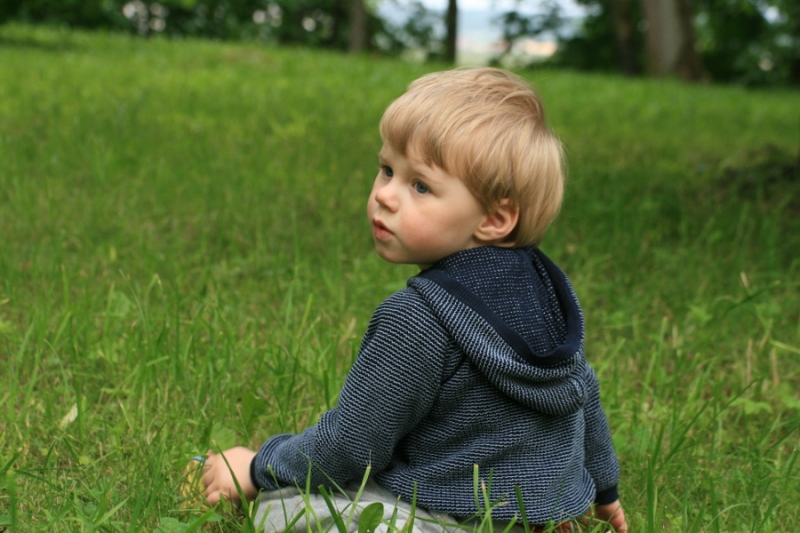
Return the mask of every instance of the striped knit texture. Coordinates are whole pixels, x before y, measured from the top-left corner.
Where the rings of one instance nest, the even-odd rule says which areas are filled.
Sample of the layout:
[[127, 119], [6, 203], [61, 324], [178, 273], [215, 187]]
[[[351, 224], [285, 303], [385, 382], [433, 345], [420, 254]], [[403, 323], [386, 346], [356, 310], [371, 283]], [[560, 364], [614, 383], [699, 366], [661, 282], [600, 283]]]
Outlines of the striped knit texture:
[[[491, 512], [495, 520], [511, 520], [520, 515], [514, 487], [520, 488], [529, 522], [542, 524], [553, 518], [557, 523], [581, 515], [600, 491], [615, 491], [619, 470], [604, 412], [600, 406], [597, 379], [583, 356], [582, 340], [569, 358], [552, 367], [525, 362], [497, 333], [491, 323], [431, 280], [416, 277], [409, 280], [409, 287], [388, 298], [375, 312], [363, 340], [358, 357], [345, 382], [337, 407], [324, 414], [317, 424], [298, 435], [279, 435], [268, 440], [257, 454], [253, 468], [256, 484], [267, 489], [293, 485], [305, 486], [310, 464], [311, 487], [337, 485], [360, 479], [369, 464], [377, 482], [408, 502], [416, 494], [417, 505], [459, 517], [471, 517], [488, 504], [482, 497], [475, 499], [473, 476], [475, 465], [492, 501], [505, 501]], [[459, 252], [435, 265], [480, 298], [502, 320], [522, 336], [535, 353], [545, 355], [563, 342], [570, 324], [579, 324], [581, 339], [583, 322], [567, 318], [556, 293], [575, 296], [565, 277], [554, 280], [542, 263], [541, 252], [531, 247], [521, 256], [518, 250], [484, 247]], [[557, 292], [553, 283], [567, 284]]]

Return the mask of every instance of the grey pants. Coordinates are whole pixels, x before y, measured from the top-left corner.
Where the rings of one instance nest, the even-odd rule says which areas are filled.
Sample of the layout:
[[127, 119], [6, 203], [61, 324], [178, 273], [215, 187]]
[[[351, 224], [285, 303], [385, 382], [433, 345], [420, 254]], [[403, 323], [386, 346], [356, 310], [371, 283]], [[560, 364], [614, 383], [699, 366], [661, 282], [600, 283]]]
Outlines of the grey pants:
[[[388, 533], [401, 530], [410, 533], [459, 533], [473, 531], [479, 523], [460, 523], [449, 515], [428, 511], [418, 507], [412, 511], [412, 507], [370, 479], [362, 489], [360, 484], [350, 485], [342, 492], [338, 491], [328, 496], [348, 533], [357, 533], [362, 512], [373, 504], [382, 504], [382, 518], [373, 531], [377, 533]], [[263, 492], [259, 496], [255, 520], [257, 530], [266, 533], [281, 533], [286, 531], [292, 533], [322, 532], [338, 533], [339, 529], [335, 523], [332, 513], [323, 496], [318, 493], [306, 494], [292, 487], [279, 490]], [[492, 522], [494, 532], [523, 533], [524, 527], [504, 522]], [[376, 510], [380, 511], [380, 506], [374, 506], [368, 511], [370, 523], [377, 523]]]

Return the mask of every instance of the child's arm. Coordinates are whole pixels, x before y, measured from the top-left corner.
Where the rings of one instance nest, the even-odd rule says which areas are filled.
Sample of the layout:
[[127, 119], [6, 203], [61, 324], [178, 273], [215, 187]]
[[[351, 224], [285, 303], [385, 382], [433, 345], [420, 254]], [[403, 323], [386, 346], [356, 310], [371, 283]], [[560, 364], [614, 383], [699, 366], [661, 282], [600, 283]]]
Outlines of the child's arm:
[[594, 512], [595, 517], [608, 522], [620, 533], [627, 532], [627, 526], [622, 508], [618, 499], [617, 485], [619, 478], [619, 464], [615, 453], [610, 431], [605, 413], [600, 402], [599, 383], [593, 370], [587, 366], [587, 399], [584, 409], [586, 428], [584, 446], [586, 458], [585, 465], [593, 479], [598, 490], [595, 501]]
[[273, 436], [258, 451], [254, 462], [253, 477], [258, 487], [268, 490], [296, 484], [304, 485], [310, 469], [310, 487], [342, 485], [352, 480], [360, 480], [369, 466], [374, 474], [381, 471], [389, 464], [396, 444], [425, 417], [435, 401], [441, 385], [442, 371], [450, 340], [431, 310], [417, 293], [407, 289], [390, 297], [377, 309], [367, 330], [356, 360], [347, 377], [338, 401], [338, 406], [323, 414], [317, 423], [296, 435], [285, 434]]
[[257, 452], [241, 447], [236, 447], [217, 454], [209, 451], [204, 464], [203, 481], [206, 488], [205, 493], [207, 499], [212, 506], [217, 503], [223, 498], [233, 501], [239, 501], [241, 498], [234, 482], [234, 476], [246, 499], [253, 499], [257, 494], [257, 490], [250, 477], [250, 465]]

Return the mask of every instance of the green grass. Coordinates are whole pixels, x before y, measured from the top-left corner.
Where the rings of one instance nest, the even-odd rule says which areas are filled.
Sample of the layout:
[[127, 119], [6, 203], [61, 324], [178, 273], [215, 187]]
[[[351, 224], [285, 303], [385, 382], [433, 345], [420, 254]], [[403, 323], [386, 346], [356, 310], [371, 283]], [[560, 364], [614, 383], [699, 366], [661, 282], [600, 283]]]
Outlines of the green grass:
[[[302, 50], [190, 41], [166, 41], [8, 26], [0, 28], [0, 521], [15, 531], [178, 531], [199, 514], [182, 512], [177, 490], [186, 460], [212, 445], [259, 444], [272, 433], [301, 430], [334, 403], [373, 308], [415, 272], [412, 267], [387, 265], [374, 255], [364, 213], [380, 143], [376, 125], [384, 108], [413, 79], [436, 67]], [[552, 125], [567, 144], [571, 180], [564, 209], [541, 247], [570, 274], [587, 315], [587, 355], [597, 370], [623, 469], [621, 491], [633, 531], [780, 532], [800, 529], [797, 504], [800, 499], [800, 187], [797, 179], [762, 180], [757, 165], [767, 155], [788, 161], [800, 150], [800, 94], [624, 79], [545, 70], [526, 74], [543, 94]], [[203, 517], [205, 530], [230, 531], [239, 528], [236, 516], [220, 511]]]

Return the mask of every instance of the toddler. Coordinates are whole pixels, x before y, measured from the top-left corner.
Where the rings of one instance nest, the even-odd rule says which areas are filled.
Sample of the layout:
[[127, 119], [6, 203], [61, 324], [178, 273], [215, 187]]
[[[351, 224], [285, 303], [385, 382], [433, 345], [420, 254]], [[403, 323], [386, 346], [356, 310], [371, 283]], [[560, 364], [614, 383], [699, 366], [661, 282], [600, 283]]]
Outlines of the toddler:
[[580, 306], [566, 275], [536, 247], [561, 206], [564, 185], [562, 145], [546, 126], [542, 102], [523, 80], [500, 69], [457, 69], [420, 78], [385, 111], [379, 126], [383, 144], [379, 154], [380, 168], [366, 206], [376, 252], [388, 262], [417, 264], [421, 272], [379, 306], [369, 323], [356, 360], [345, 382], [337, 405], [301, 434], [272, 436], [256, 452], [239, 447], [206, 457], [203, 478], [209, 502], [238, 498], [234, 476], [247, 499], [265, 495], [277, 502], [311, 477], [310, 487], [345, 487], [360, 483], [369, 466], [371, 497], [391, 503], [416, 502], [417, 511], [458, 523], [478, 519], [482, 508], [492, 507], [491, 518], [514, 527], [525, 519], [534, 529], [553, 522], [566, 532], [591, 511], [621, 533], [628, 530], [617, 492], [619, 469], [605, 415], [600, 403], [597, 378], [583, 356], [584, 323]]

